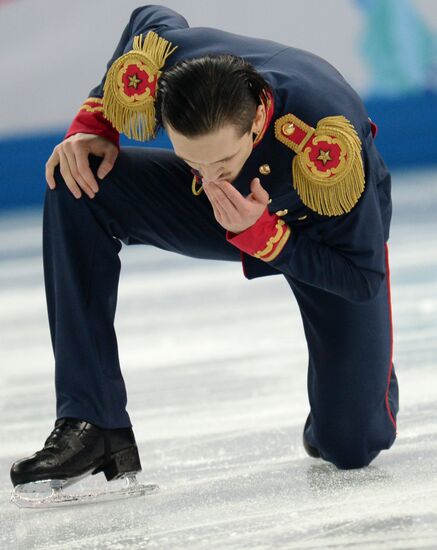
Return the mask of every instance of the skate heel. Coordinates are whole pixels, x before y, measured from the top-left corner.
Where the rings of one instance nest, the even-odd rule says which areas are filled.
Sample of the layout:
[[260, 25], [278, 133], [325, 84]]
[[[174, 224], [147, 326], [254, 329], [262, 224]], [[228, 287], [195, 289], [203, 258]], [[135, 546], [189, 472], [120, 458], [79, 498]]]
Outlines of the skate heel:
[[130, 447], [114, 454], [109, 462], [100, 468], [99, 471], [103, 471], [107, 481], [120, 478], [127, 473], [135, 473], [141, 471], [141, 465], [137, 447]]

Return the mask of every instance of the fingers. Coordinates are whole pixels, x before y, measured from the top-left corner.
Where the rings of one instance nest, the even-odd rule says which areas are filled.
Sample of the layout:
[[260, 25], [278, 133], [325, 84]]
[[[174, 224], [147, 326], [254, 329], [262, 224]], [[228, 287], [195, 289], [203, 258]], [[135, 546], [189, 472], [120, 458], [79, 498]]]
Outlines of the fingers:
[[75, 197], [79, 199], [82, 195], [81, 191], [79, 186], [73, 177], [71, 173], [67, 158], [64, 152], [61, 150], [59, 151], [60, 165], [60, 172], [63, 178], [66, 185], [71, 192]]
[[216, 184], [215, 183], [204, 185], [205, 192], [207, 195], [213, 208], [215, 218], [224, 228], [229, 224], [231, 220], [229, 212], [229, 208], [226, 207], [225, 201], [221, 200], [218, 193], [219, 189], [216, 189]]
[[79, 134], [69, 137], [56, 147], [46, 164], [46, 168], [45, 172], [47, 183], [51, 189], [55, 189], [56, 185], [54, 174], [55, 169], [59, 164], [61, 173], [67, 186], [75, 197], [80, 198], [83, 191], [92, 199], [99, 190], [99, 186], [93, 172], [90, 167], [89, 158], [90, 153], [96, 156], [104, 157], [98, 169], [98, 176], [101, 180], [112, 170], [119, 151], [115, 145], [104, 138], [93, 134]]
[[99, 167], [97, 173], [97, 177], [102, 180], [112, 169], [117, 158], [118, 154], [118, 149], [114, 147], [106, 150], [102, 161]]
[[[66, 174], [70, 181], [72, 177], [79, 188], [83, 191], [88, 195], [90, 199], [94, 198], [95, 194], [93, 190], [88, 183], [83, 177], [79, 171], [77, 166], [76, 159], [75, 155], [71, 151], [71, 150], [65, 147], [61, 154], [61, 162], [63, 158], [68, 164], [68, 171]], [[94, 184], [98, 190], [97, 183]], [[65, 178], [65, 177], [64, 174], [61, 175]], [[61, 163], [61, 169], [62, 167], [62, 161]]]
[[250, 227], [259, 219], [266, 207], [268, 199], [268, 194], [262, 187], [259, 180], [251, 182], [253, 193], [245, 198], [228, 182], [216, 182], [204, 183], [203, 187], [208, 198], [211, 202], [216, 220], [226, 229], [235, 233], [239, 233]]
[[205, 184], [203, 186], [208, 196], [216, 205], [221, 207], [221, 209], [225, 210], [232, 214], [236, 214], [238, 210], [226, 194], [222, 189], [217, 183], [211, 183]]
[[[214, 186], [213, 191], [214, 197], [217, 202], [219, 206], [231, 215], [238, 215], [240, 209], [236, 207], [223, 190], [218, 186]], [[242, 205], [242, 208], [245, 208], [245, 205]]]
[[247, 203], [245, 197], [230, 183], [226, 181], [219, 181], [216, 185], [219, 190], [226, 196], [229, 201], [237, 210], [242, 211], [247, 210]]
[[82, 149], [77, 150], [76, 154], [70, 153], [67, 148], [66, 153], [70, 166], [76, 166], [78, 179], [72, 171], [72, 174], [79, 183], [84, 182], [92, 192], [97, 193], [99, 190], [98, 184], [90, 167], [89, 162], [88, 152]]
[[46, 164], [45, 169], [45, 175], [48, 186], [52, 190], [56, 188], [56, 182], [54, 178], [54, 173], [55, 167], [60, 163], [59, 155], [55, 147], [55, 149], [52, 154], [49, 158]]
[[250, 188], [251, 186], [251, 192], [252, 198], [261, 203], [267, 205], [269, 197], [268, 193], [262, 186], [259, 178], [254, 178], [251, 183]]
[[[217, 221], [222, 222], [229, 223], [235, 218], [239, 217], [239, 213], [223, 191], [215, 183], [212, 183], [204, 185], [204, 189], [213, 207], [214, 211]], [[219, 217], [216, 214], [217, 213]]]
[[219, 223], [222, 223], [222, 210], [219, 206], [215, 198], [211, 189], [212, 185], [215, 185], [213, 184], [205, 184], [204, 182], [203, 187], [204, 191], [208, 198], [213, 209], [214, 215], [214, 216]]
[[81, 189], [91, 198], [94, 198], [95, 194], [99, 189], [88, 163], [88, 154], [82, 151], [75, 155], [71, 148], [65, 147], [56, 147], [46, 163], [45, 174], [47, 183], [52, 190], [56, 188], [56, 181], [54, 177], [54, 172], [57, 165], [60, 165], [60, 172], [67, 186], [76, 198], [80, 198], [82, 194]]

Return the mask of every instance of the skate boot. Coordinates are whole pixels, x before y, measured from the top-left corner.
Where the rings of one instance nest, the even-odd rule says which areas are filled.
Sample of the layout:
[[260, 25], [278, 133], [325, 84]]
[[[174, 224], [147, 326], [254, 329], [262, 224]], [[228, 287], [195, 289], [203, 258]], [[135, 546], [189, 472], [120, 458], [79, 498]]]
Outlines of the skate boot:
[[[54, 429], [46, 440], [43, 448], [29, 457], [16, 461], [11, 468], [10, 474], [14, 490], [10, 499], [20, 507], [43, 507], [103, 500], [144, 494], [158, 488], [154, 485], [139, 485], [135, 475], [141, 471], [141, 464], [132, 428], [102, 429], [89, 422], [73, 418], [62, 418], [56, 420]], [[90, 475], [94, 475], [103, 471], [107, 481], [123, 479], [125, 483], [124, 487], [113, 490], [83, 494], [65, 494], [64, 489]]]
[[309, 427], [310, 423], [310, 414], [309, 414], [305, 423], [304, 429], [303, 432], [303, 445], [305, 450], [310, 457], [315, 458], [319, 458], [321, 457], [319, 452], [318, 449], [309, 444], [306, 438], [305, 433], [306, 429]]

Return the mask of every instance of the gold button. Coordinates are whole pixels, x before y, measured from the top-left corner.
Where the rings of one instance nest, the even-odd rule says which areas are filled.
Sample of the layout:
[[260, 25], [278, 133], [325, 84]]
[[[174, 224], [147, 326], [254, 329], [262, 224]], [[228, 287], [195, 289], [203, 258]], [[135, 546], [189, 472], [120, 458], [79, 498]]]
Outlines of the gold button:
[[280, 217], [284, 216], [288, 214], [288, 210], [286, 209], [282, 210], [280, 210], [275, 213], [278, 217]]
[[269, 165], [268, 164], [264, 164], [260, 166], [259, 169], [260, 174], [264, 175], [268, 175], [271, 173], [271, 169]]
[[298, 218], [299, 222], [300, 221], [305, 219], [309, 216], [305, 215]]
[[289, 136], [293, 134], [295, 130], [295, 127], [293, 123], [286, 123], [282, 125], [282, 132], [284, 135]]

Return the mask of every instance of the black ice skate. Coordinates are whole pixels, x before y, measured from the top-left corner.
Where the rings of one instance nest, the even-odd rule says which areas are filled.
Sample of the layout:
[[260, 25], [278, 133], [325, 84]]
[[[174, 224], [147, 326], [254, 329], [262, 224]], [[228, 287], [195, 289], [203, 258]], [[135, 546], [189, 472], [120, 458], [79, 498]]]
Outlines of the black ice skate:
[[321, 457], [319, 452], [318, 449], [308, 443], [307, 438], [306, 440], [305, 432], [308, 427], [310, 423], [310, 415], [308, 415], [303, 431], [303, 445], [305, 450], [310, 457], [315, 458], [319, 458]]
[[[105, 500], [116, 498], [143, 495], [158, 489], [157, 485], [144, 485], [137, 483], [136, 474], [141, 471], [141, 464], [132, 428], [102, 429], [88, 422], [72, 418], [63, 418], [56, 420], [54, 429], [46, 440], [43, 448], [31, 456], [17, 461], [12, 465], [10, 474], [14, 489], [10, 500], [21, 507], [44, 507]], [[94, 475], [103, 471], [107, 481], [122, 479], [124, 486], [106, 491], [100, 491], [84, 494], [65, 494], [64, 489], [90, 475]]]

